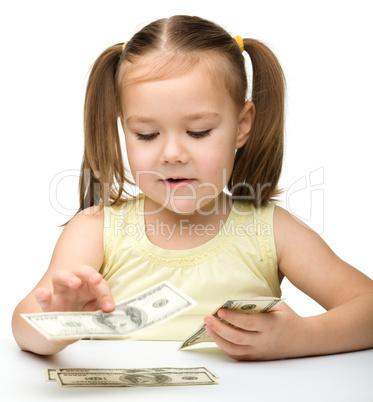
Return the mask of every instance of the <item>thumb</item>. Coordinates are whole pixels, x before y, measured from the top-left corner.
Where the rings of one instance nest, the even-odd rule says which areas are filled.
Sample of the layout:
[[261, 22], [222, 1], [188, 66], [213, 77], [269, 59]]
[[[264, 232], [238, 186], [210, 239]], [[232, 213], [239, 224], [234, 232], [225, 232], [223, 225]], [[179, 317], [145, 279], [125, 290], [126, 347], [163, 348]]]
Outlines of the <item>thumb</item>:
[[51, 297], [52, 295], [50, 291], [44, 288], [37, 288], [35, 292], [35, 298], [37, 302], [40, 306], [43, 311], [49, 310], [47, 309], [49, 308], [51, 301]]

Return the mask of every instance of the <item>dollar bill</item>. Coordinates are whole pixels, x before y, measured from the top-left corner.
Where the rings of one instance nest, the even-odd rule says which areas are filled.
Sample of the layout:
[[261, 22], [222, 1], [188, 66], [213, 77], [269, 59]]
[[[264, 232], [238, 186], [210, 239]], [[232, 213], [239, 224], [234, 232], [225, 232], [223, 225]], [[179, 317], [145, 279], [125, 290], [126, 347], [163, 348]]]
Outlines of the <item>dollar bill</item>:
[[176, 316], [196, 305], [196, 302], [166, 281], [165, 281], [139, 294], [117, 304], [115, 310], [109, 314], [102, 311], [88, 312], [49, 312], [41, 313], [21, 314], [25, 320], [48, 339], [62, 339], [101, 338], [105, 339], [114, 338], [121, 338], [129, 336], [135, 332], [158, 324]]
[[205, 367], [185, 368], [167, 368], [120, 369], [79, 369], [75, 368], [65, 369], [45, 369], [46, 380], [50, 382], [56, 382], [61, 387], [112, 387], [161, 386], [203, 385], [211, 385], [218, 384], [216, 375], [209, 369]]
[[[212, 314], [213, 315], [223, 322], [228, 323], [216, 315], [220, 309], [227, 309], [241, 312], [247, 314], [254, 314], [265, 313], [269, 311], [285, 299], [279, 299], [261, 298], [259, 299], [235, 300], [230, 300], [226, 301], [223, 305], [216, 309]], [[196, 344], [204, 342], [208, 342], [212, 340], [210, 336], [206, 330], [206, 324], [202, 324], [188, 339], [186, 339], [179, 348], [180, 350]]]
[[157, 372], [160, 373], [168, 371], [181, 371], [185, 372], [200, 371], [208, 372], [212, 378], [218, 379], [220, 377], [210, 369], [204, 366], [199, 367], [183, 368], [168, 367], [148, 368], [134, 368], [130, 369], [108, 368], [45, 368], [45, 382], [56, 382], [56, 372], [69, 373], [84, 373], [85, 375], [89, 375], [95, 372], [102, 371], [109, 372], [107, 373], [121, 371], [130, 374], [140, 373], [138, 372], [144, 373], [148, 372], [153, 373]]

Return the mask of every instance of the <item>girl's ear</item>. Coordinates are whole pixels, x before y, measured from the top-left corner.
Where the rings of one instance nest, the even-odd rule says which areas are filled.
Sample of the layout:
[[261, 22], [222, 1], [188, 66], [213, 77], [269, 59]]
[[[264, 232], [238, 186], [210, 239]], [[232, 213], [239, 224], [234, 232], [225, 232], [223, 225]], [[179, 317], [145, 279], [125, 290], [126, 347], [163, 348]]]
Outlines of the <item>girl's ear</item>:
[[248, 139], [252, 126], [255, 116], [255, 105], [251, 102], [246, 102], [246, 103], [241, 112], [239, 116], [239, 124], [237, 137], [236, 142], [236, 149], [240, 148], [245, 144]]

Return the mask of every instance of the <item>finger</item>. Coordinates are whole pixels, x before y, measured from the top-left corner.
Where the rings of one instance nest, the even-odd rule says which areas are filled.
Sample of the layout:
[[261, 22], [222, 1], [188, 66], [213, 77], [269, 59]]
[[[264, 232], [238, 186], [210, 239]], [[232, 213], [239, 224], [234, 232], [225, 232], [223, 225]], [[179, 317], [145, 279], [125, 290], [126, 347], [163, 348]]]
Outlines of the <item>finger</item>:
[[59, 293], [65, 292], [68, 289], [77, 289], [80, 285], [81, 287], [81, 280], [75, 275], [71, 272], [66, 270], [57, 270], [54, 274], [52, 280], [54, 292]]
[[272, 313], [258, 314], [244, 314], [244, 313], [226, 309], [220, 309], [218, 312], [218, 316], [225, 321], [232, 325], [247, 331], [261, 331], [265, 326], [267, 321], [272, 318], [270, 315]]
[[89, 282], [93, 281], [99, 277], [100, 276], [101, 276], [94, 268], [88, 265], [82, 265], [75, 267], [71, 272], [82, 280], [88, 283]]
[[233, 344], [238, 345], [250, 345], [252, 341], [252, 335], [258, 333], [255, 331], [251, 331], [243, 330], [239, 328], [236, 328], [228, 324], [222, 322], [214, 316], [205, 316], [206, 329], [210, 329], [216, 333], [219, 337], [224, 339]]
[[210, 335], [212, 339], [221, 350], [229, 357], [238, 360], [250, 360], [250, 354], [253, 352], [254, 348], [252, 345], [237, 345], [222, 337], [217, 333], [206, 325], [206, 329]]
[[114, 300], [112, 296], [110, 288], [107, 282], [94, 268], [87, 266], [80, 266], [73, 270], [73, 274], [79, 278], [86, 283], [87, 283], [89, 291], [96, 297], [99, 305], [103, 311], [108, 312], [114, 310], [115, 306]]
[[45, 311], [49, 306], [51, 302], [51, 297], [52, 295], [50, 291], [44, 288], [37, 288], [35, 292], [35, 298], [37, 302], [40, 306], [43, 311]]

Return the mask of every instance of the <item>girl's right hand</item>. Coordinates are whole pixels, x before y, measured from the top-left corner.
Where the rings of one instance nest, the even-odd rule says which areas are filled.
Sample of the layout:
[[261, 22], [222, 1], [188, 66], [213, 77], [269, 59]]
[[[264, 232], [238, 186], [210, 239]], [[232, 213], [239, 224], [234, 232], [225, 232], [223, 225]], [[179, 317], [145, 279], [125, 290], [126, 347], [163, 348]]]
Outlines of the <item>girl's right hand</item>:
[[115, 305], [109, 285], [104, 278], [92, 267], [86, 265], [77, 267], [71, 271], [65, 270], [58, 270], [54, 272], [52, 279], [53, 291], [43, 288], [36, 289], [35, 294], [36, 300], [44, 312], [61, 311], [95, 311], [100, 309], [106, 312], [114, 311]]

